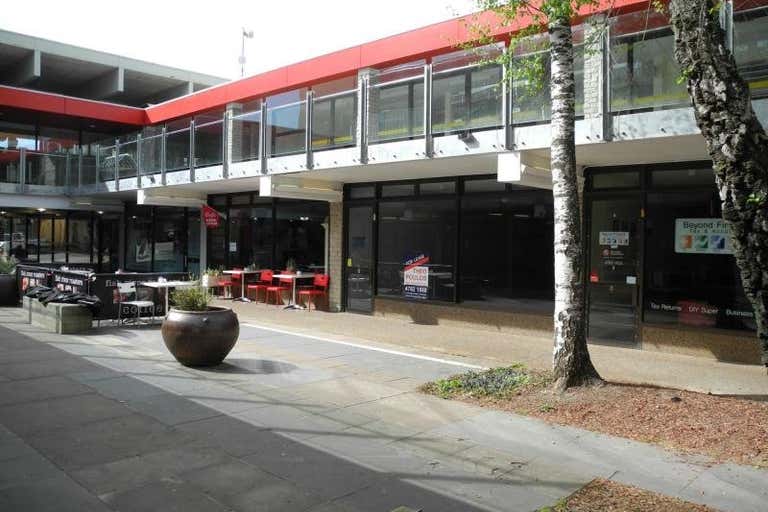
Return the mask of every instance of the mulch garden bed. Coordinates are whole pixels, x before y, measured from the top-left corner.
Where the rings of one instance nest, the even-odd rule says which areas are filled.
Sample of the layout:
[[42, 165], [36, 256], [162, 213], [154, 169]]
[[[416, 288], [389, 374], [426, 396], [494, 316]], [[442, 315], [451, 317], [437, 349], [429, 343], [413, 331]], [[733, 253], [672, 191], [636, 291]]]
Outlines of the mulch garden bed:
[[446, 398], [453, 398], [485, 406], [539, 418], [546, 421], [656, 444], [678, 452], [705, 455], [719, 462], [727, 461], [768, 468], [768, 402], [646, 386], [608, 384], [598, 387], [569, 389], [564, 393], [553, 392], [551, 388], [551, 373], [530, 371], [521, 364], [506, 368], [497, 368], [482, 372], [470, 372], [425, 385], [421, 390]]
[[540, 510], [539, 512], [656, 512], [660, 511], [669, 512], [715, 512], [714, 509], [638, 488], [603, 479], [596, 479], [558, 504]]

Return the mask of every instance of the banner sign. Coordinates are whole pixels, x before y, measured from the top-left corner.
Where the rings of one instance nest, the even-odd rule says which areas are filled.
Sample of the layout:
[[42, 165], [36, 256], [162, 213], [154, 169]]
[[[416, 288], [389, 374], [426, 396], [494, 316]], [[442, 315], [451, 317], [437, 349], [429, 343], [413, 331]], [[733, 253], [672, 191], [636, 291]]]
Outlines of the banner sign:
[[406, 298], [427, 299], [428, 295], [429, 277], [429, 267], [426, 266], [430, 261], [429, 257], [422, 252], [412, 257], [408, 258], [404, 261], [403, 278], [403, 293]]
[[51, 273], [49, 269], [38, 267], [17, 265], [16, 269], [17, 287], [22, 296], [26, 290], [34, 286], [50, 286], [51, 282], [50, 281]]
[[201, 209], [202, 217], [203, 221], [207, 228], [212, 229], [220, 227], [220, 219], [221, 215], [218, 211], [211, 207], [207, 205], [202, 205]]
[[89, 288], [90, 274], [85, 272], [53, 271], [53, 287], [65, 292], [71, 292], [89, 294]]
[[730, 236], [730, 227], [727, 222], [719, 218], [681, 218], [675, 220], [675, 252], [687, 254], [732, 254]]

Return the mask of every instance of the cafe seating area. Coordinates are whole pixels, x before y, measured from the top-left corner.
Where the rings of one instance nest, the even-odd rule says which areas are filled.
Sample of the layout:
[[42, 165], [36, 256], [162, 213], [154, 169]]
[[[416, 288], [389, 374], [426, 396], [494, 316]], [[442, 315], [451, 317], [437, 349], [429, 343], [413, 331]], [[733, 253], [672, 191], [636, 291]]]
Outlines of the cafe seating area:
[[277, 270], [269, 269], [234, 268], [221, 271], [217, 278], [203, 280], [203, 285], [220, 298], [236, 301], [275, 306], [281, 306], [287, 309], [316, 309], [319, 302], [326, 308], [328, 303], [329, 275], [323, 273], [290, 269]]

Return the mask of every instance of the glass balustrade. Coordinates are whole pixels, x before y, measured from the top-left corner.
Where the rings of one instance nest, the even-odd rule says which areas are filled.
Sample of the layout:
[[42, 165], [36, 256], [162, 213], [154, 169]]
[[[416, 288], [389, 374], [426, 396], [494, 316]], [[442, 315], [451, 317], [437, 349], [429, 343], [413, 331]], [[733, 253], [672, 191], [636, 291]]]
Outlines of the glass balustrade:
[[97, 184], [97, 176], [96, 155], [87, 155], [83, 154], [80, 160], [80, 184], [83, 186], [89, 186]]
[[61, 187], [66, 186], [67, 180], [67, 175], [68, 155], [64, 153], [44, 153], [28, 151], [26, 154], [26, 170], [25, 183], [29, 185], [52, 186], [57, 186]]
[[303, 153], [306, 149], [306, 101], [301, 101], [281, 106], [268, 108], [268, 119], [270, 146], [270, 156], [279, 156]]
[[159, 174], [162, 170], [162, 149], [163, 139], [162, 134], [142, 137], [141, 141], [140, 160], [140, 171], [142, 175]]
[[20, 165], [21, 167], [21, 152], [17, 150], [11, 150], [0, 149], [0, 183], [20, 184], [21, 180]]
[[369, 129], [369, 141], [373, 143], [407, 139], [423, 136], [424, 130], [424, 97], [423, 76], [415, 79], [410, 78], [384, 83], [372, 84], [369, 91], [372, 107], [370, 112]]
[[329, 149], [352, 146], [356, 145], [356, 127], [357, 91], [353, 90], [315, 98], [313, 104], [312, 131], [312, 146], [313, 150]]
[[242, 113], [237, 115], [232, 118], [231, 128], [232, 154], [232, 162], [238, 162], [254, 160], [260, 158], [260, 139], [262, 116], [260, 111]]
[[173, 123], [169, 123], [167, 127], [166, 142], [166, 153], [165, 157], [166, 163], [166, 172], [171, 172], [190, 168], [190, 125], [188, 120], [185, 122]]
[[119, 175], [120, 179], [136, 177], [138, 173], [138, 143], [136, 138], [136, 134], [130, 134], [121, 139], [118, 147], [119, 149], [118, 159], [119, 171]]
[[768, 97], [768, 1], [764, 0], [734, 1], [734, 26], [733, 53], [741, 75], [748, 82], [753, 98], [761, 98]]
[[195, 167], [201, 167], [213, 165], [221, 165], [223, 160], [223, 122], [220, 116], [217, 121], [200, 124], [195, 123], [194, 152], [194, 157]]
[[117, 155], [116, 146], [112, 145], [110, 146], [98, 146], [97, 149], [98, 177], [100, 182], [113, 181], [116, 175]]
[[611, 111], [618, 112], [656, 110], [690, 105], [689, 97], [683, 83], [679, 80], [680, 70], [673, 56], [674, 37], [666, 15], [650, 10], [645, 10], [612, 18], [610, 26], [610, 63]]

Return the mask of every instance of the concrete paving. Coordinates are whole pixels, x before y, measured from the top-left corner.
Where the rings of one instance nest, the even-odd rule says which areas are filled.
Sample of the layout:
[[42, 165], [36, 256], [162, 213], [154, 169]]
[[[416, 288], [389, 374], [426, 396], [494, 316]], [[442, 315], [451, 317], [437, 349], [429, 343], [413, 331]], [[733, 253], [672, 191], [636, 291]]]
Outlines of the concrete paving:
[[459, 372], [477, 362], [462, 358], [441, 359], [437, 354], [380, 344], [372, 347], [346, 339], [319, 339], [247, 325], [241, 326], [241, 339], [223, 366], [211, 369], [182, 368], [167, 354], [157, 327], [125, 329], [105, 328], [81, 336], [49, 334], [23, 322], [19, 309], [0, 309], [0, 510], [95, 510], [390, 511], [402, 506], [424, 511], [531, 510], [553, 503], [600, 475], [729, 511], [763, 510], [768, 496], [768, 472], [734, 465], [712, 465], [707, 460], [678, 457], [657, 447], [422, 395], [415, 390], [420, 383]]

